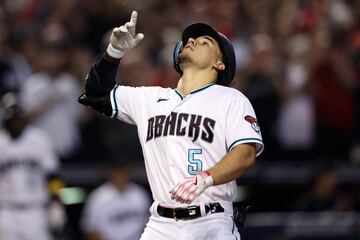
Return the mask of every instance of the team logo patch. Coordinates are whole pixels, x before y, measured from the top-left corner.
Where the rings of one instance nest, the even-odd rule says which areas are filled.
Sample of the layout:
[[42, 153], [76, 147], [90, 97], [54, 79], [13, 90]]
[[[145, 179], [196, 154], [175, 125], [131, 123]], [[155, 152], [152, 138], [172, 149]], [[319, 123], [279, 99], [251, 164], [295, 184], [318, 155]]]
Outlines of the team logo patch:
[[256, 118], [253, 117], [249, 115], [248, 115], [244, 117], [245, 120], [251, 124], [251, 127], [256, 131], [254, 132], [260, 133], [260, 128], [257, 122]]

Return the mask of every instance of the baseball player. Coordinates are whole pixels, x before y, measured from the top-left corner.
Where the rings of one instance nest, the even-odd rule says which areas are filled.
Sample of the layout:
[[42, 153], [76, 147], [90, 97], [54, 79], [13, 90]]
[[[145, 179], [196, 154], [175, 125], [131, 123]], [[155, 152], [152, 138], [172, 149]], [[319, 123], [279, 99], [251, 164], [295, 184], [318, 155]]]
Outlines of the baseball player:
[[88, 240], [138, 240], [140, 237], [146, 222], [148, 215], [148, 211], [150, 203], [148, 194], [144, 189], [131, 181], [132, 166], [128, 163], [112, 160], [110, 160], [106, 171], [107, 181], [102, 184], [91, 192], [87, 200], [83, 211], [81, 225], [83, 230], [86, 235]]
[[[0, 130], [0, 240], [50, 240], [50, 229], [47, 206], [49, 199], [47, 180], [58, 169], [59, 165], [58, 160], [53, 151], [49, 140], [46, 134], [41, 130], [27, 125], [23, 112], [17, 104], [15, 104], [5, 108], [2, 118], [4, 128]], [[54, 192], [57, 184], [54, 179], [51, 184]]]
[[227, 86], [232, 82], [235, 72], [235, 55], [231, 42], [224, 36], [205, 23], [196, 23], [189, 26], [183, 31], [182, 42], [177, 42], [173, 56], [175, 69], [181, 76], [175, 89], [156, 87], [132, 87], [115, 85], [114, 80], [117, 66], [126, 52], [137, 45], [145, 35], [135, 32], [138, 13], [134, 11], [129, 22], [113, 30], [108, 48], [102, 59], [93, 66], [88, 75], [84, 94], [79, 98], [79, 102], [107, 115], [137, 126], [138, 134], [143, 151], [147, 175], [154, 201], [150, 209], [151, 216], [142, 236], [141, 240], [164, 239], [222, 239], [241, 239], [233, 220], [233, 207], [232, 202], [236, 193], [236, 179], [254, 164], [256, 156], [262, 152], [263, 146], [261, 134], [252, 105], [242, 93]]

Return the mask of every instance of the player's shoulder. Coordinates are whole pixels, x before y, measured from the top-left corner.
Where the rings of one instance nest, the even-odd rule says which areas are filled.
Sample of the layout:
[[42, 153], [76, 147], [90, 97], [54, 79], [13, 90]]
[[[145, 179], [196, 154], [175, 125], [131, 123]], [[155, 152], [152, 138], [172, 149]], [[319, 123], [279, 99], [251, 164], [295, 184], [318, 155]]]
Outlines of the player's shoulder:
[[78, 83], [79, 82], [75, 80], [77, 79], [71, 74], [66, 72], [61, 74], [57, 77], [57, 80], [55, 84], [57, 89], [57, 90], [61, 91], [65, 93], [76, 91], [80, 91], [80, 87]]
[[159, 86], [134, 86], [122, 85], [118, 85], [113, 88], [116, 89], [118, 91], [122, 89], [126, 90], [130, 90], [130, 89], [134, 90], [139, 91], [150, 93], [155, 93], [163, 91], [167, 89]]
[[147, 194], [145, 189], [141, 186], [135, 183], [130, 183], [128, 187], [128, 191], [129, 191], [137, 195], [146, 196]]
[[25, 80], [23, 85], [22, 86], [22, 90], [27, 92], [34, 93], [41, 91], [49, 87], [50, 82], [49, 79], [48, 75], [42, 72], [39, 72], [35, 73]]
[[48, 143], [50, 140], [50, 138], [47, 133], [43, 130], [34, 126], [30, 125], [28, 125], [25, 129], [23, 135], [24, 138], [28, 138], [35, 142], [44, 142]]
[[116, 91], [116, 94], [120, 94], [123, 92], [131, 92], [136, 93], [137, 98], [139, 96], [145, 97], [146, 99], [154, 97], [163, 96], [168, 96], [171, 92], [175, 91], [174, 90], [170, 88], [166, 88], [158, 86], [142, 86], [136, 87], [132, 86], [121, 85], [117, 86], [116, 86], [113, 91]]
[[219, 94], [230, 99], [239, 99], [248, 101], [248, 99], [241, 91], [237, 89], [232, 87], [224, 86], [216, 84], [213, 89]]
[[4, 129], [0, 129], [0, 147], [6, 144], [9, 140], [9, 136], [5, 130]]
[[150, 198], [149, 194], [145, 189], [145, 188], [135, 183], [130, 183], [128, 186], [127, 191], [129, 199], [133, 199], [131, 201], [141, 207], [141, 206], [147, 209], [150, 204]]
[[89, 194], [88, 199], [90, 201], [95, 202], [99, 204], [105, 202], [106, 202], [110, 199], [114, 198], [114, 197], [117, 193], [116, 189], [110, 183], [106, 182], [96, 188]]
[[40, 71], [33, 74], [26, 79], [24, 83], [25, 85], [36, 84], [44, 84], [48, 82], [49, 80], [49, 76], [43, 72]]
[[148, 92], [155, 95], [162, 95], [171, 93], [175, 90], [174, 89], [161, 87], [162, 86], [144, 86], [143, 89]]

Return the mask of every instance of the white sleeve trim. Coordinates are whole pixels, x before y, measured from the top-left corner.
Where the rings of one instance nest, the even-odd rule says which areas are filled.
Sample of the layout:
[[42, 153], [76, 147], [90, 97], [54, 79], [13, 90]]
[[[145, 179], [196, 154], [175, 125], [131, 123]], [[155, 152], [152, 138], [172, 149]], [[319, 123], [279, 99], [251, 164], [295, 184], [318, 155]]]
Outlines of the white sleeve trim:
[[110, 98], [112, 109], [112, 113], [111, 118], [116, 118], [118, 114], [118, 107], [116, 101], [116, 91], [119, 85], [116, 85], [110, 93]]
[[264, 145], [261, 139], [257, 138], [242, 138], [244, 139], [239, 139], [233, 142], [228, 149], [228, 152], [236, 146], [240, 144], [247, 143], [256, 143], [256, 156], [259, 156], [262, 152], [264, 149]]

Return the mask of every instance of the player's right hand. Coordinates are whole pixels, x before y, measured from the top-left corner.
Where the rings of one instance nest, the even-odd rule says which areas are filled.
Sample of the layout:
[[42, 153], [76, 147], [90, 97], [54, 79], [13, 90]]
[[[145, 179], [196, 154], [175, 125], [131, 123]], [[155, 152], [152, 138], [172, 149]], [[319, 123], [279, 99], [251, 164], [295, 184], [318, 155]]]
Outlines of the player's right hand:
[[131, 17], [130, 21], [123, 25], [119, 27], [113, 29], [110, 39], [110, 44], [108, 45], [107, 52], [111, 57], [119, 59], [120, 58], [130, 49], [134, 47], [139, 44], [140, 41], [144, 38], [144, 34], [140, 33], [136, 34], [135, 32], [137, 20], [138, 13], [134, 10], [131, 15]]
[[211, 176], [209, 172], [205, 170], [205, 171], [198, 172], [195, 176], [186, 178], [181, 181], [170, 191], [171, 197], [174, 200], [181, 203], [185, 203], [189, 204], [192, 202], [209, 187], [213, 185], [214, 183], [213, 177]]

